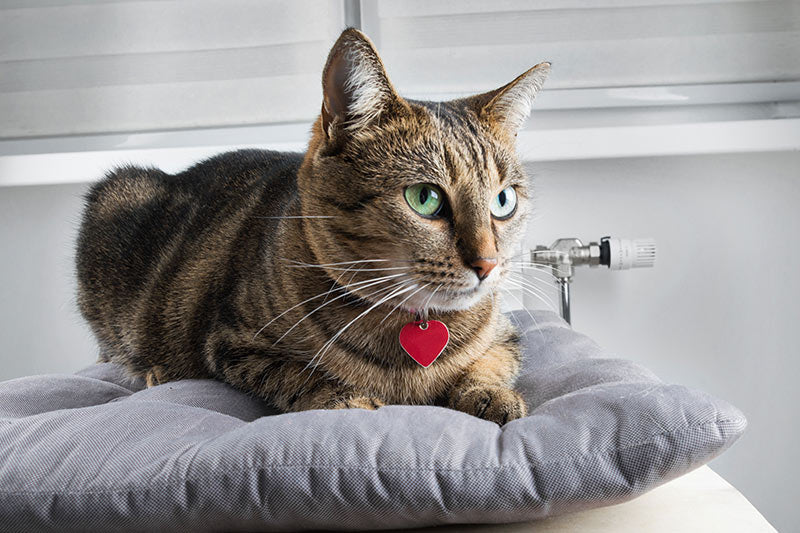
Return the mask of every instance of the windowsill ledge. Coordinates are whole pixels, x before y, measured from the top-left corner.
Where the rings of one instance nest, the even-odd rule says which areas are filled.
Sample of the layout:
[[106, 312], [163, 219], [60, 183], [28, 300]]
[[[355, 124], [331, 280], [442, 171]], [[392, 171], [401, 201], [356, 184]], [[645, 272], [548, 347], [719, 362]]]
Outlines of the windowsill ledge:
[[[124, 164], [153, 165], [169, 172], [177, 172], [202, 159], [221, 152], [243, 148], [253, 148], [303, 152], [306, 148], [309, 124], [283, 124], [268, 126], [171, 132], [4, 141], [0, 141], [0, 186], [39, 185], [67, 183], [85, 183], [99, 180], [111, 168]], [[679, 155], [760, 152], [800, 150], [800, 118], [783, 118], [691, 123], [536, 130], [523, 130], [518, 137], [518, 150], [524, 162]]]

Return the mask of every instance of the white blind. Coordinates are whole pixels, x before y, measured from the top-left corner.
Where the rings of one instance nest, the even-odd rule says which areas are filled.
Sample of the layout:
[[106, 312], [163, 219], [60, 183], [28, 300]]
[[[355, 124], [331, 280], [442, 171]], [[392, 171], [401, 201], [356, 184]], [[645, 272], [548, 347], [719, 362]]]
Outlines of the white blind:
[[[766, 82], [800, 80], [800, 0], [337, 0], [0, 0], [0, 139], [217, 128], [294, 122], [307, 123], [318, 114], [321, 100], [320, 77], [326, 54], [347, 20], [357, 23], [376, 43], [400, 92], [412, 96], [467, 94], [499, 86], [539, 61], [552, 60], [555, 66], [538, 106], [539, 126], [570, 124], [569, 120], [613, 122], [622, 115], [604, 117], [603, 110], [572, 118], [553, 115], [548, 123], [541, 110], [613, 106], [621, 102], [700, 103], [716, 106], [708, 112], [722, 113], [719, 103], [793, 101], [797, 84], [787, 83], [764, 90]], [[770, 110], [742, 108], [730, 117], [745, 119], [757, 111], [766, 118]], [[782, 104], [779, 116], [795, 116], [795, 109]], [[589, 102], [583, 92], [599, 90], [600, 97]]]
[[329, 47], [345, 24], [341, 0], [145, 0], [0, 0], [0, 138], [222, 126], [306, 120], [318, 113], [321, 100], [320, 75]]
[[793, 0], [491, 0], [405, 0], [362, 1], [363, 28], [376, 41], [394, 82], [404, 91], [419, 94], [440, 92], [465, 93], [493, 88], [542, 60], [554, 61], [554, 71], [545, 88], [556, 89], [775, 81], [800, 79], [800, 2]]

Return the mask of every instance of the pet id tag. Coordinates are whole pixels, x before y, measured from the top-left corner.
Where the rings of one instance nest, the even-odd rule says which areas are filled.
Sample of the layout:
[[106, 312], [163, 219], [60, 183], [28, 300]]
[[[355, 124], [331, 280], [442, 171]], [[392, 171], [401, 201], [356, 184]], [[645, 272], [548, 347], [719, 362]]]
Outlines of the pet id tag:
[[449, 332], [445, 324], [436, 320], [418, 320], [407, 324], [400, 330], [399, 341], [401, 346], [417, 363], [426, 368], [432, 364], [443, 351], [449, 340]]

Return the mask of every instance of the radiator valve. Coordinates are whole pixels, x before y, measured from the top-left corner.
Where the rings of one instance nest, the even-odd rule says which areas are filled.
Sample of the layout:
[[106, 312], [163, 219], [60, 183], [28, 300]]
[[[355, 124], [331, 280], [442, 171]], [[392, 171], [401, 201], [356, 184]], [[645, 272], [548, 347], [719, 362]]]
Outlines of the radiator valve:
[[538, 245], [530, 253], [530, 259], [532, 263], [549, 266], [559, 285], [560, 295], [560, 309], [562, 317], [571, 324], [569, 284], [572, 280], [575, 266], [586, 265], [592, 267], [605, 266], [612, 270], [627, 270], [633, 268], [654, 267], [656, 252], [655, 242], [652, 238], [624, 239], [604, 237], [598, 242], [590, 242], [584, 245], [578, 238], [566, 238], [558, 239], [549, 247]]

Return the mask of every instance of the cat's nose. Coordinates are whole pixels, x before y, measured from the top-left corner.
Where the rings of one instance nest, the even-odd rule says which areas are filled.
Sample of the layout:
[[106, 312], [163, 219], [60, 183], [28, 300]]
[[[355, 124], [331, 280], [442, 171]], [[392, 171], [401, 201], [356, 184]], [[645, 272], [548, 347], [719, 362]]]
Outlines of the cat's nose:
[[470, 265], [474, 270], [478, 276], [479, 280], [484, 280], [495, 267], [498, 262], [496, 258], [485, 258], [481, 257], [472, 262]]

